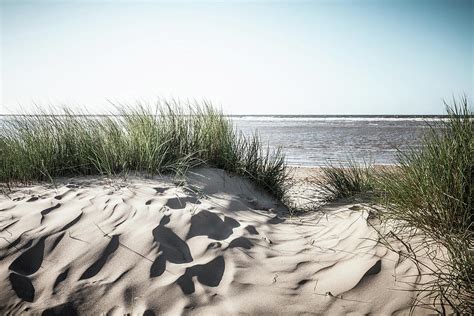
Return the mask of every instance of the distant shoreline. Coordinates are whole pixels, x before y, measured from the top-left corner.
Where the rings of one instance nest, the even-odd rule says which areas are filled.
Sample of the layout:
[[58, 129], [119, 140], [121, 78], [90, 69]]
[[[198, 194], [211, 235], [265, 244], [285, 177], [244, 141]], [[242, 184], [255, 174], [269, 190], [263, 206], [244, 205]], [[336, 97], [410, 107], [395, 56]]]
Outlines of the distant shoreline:
[[[449, 115], [403, 115], [405, 114], [397, 115], [334, 115], [330, 114], [326, 115], [302, 115], [298, 114], [294, 115], [267, 114], [239, 114], [237, 115], [224, 115], [225, 117], [236, 118], [254, 117], [255, 118], [370, 118], [378, 118], [382, 119], [387, 118], [391, 119], [396, 118], [428, 118], [426, 119], [435, 118], [449, 118]], [[32, 117], [43, 116], [65, 116], [68, 114], [0, 114], [0, 117], [30, 116]], [[72, 115], [78, 117], [105, 117], [113, 115], [116, 116], [123, 116], [119, 114], [110, 114], [78, 114]]]

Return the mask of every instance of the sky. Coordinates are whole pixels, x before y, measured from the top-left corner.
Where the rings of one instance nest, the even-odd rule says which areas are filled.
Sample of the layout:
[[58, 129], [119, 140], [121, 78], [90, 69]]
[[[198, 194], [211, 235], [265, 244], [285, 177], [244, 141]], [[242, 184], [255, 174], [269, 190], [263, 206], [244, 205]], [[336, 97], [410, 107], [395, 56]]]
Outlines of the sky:
[[0, 114], [34, 111], [35, 106], [66, 105], [75, 108], [83, 108], [92, 113], [106, 113], [113, 108], [111, 103], [155, 103], [158, 99], [207, 100], [229, 114], [437, 114], [444, 113], [443, 101], [464, 95], [472, 100], [474, 95], [474, 0], [446, 0], [286, 1], [222, 1], [218, 2], [178, 1], [42, 1], [0, 0], [1, 38], [0, 68], [1, 72]]

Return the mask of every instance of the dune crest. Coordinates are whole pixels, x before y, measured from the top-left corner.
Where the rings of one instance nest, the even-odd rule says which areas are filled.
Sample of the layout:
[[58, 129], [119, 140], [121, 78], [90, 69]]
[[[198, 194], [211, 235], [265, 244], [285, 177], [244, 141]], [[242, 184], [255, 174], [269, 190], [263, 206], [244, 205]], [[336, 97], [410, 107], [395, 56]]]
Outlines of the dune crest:
[[158, 177], [152, 180], [134, 179], [109, 183], [99, 179], [77, 179], [56, 189], [39, 186], [19, 189], [9, 197], [0, 196], [0, 275], [3, 285], [0, 289], [0, 313], [34, 313], [125, 314], [177, 314], [188, 313], [205, 314], [270, 313], [274, 314], [303, 313], [326, 314], [379, 314], [408, 313], [414, 294], [408, 290], [413, 290], [417, 275], [416, 267], [377, 244], [377, 232], [367, 223], [368, 211], [350, 209], [351, 205], [334, 206], [326, 211], [290, 218], [282, 206], [241, 178], [230, 176], [221, 170], [206, 168], [190, 173], [185, 186], [176, 186], [170, 178]]

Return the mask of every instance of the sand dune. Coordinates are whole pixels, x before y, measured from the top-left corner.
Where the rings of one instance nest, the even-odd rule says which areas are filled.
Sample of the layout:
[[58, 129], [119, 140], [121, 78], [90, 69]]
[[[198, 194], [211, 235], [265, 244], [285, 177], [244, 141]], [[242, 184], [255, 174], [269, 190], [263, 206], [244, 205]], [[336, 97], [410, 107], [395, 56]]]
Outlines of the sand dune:
[[271, 198], [240, 178], [232, 177], [217, 169], [199, 169], [190, 174], [185, 186], [176, 186], [171, 178], [161, 177], [148, 180], [133, 178], [126, 181], [83, 178], [65, 182], [56, 188], [35, 186], [19, 189], [9, 196], [0, 196], [0, 277], [3, 285], [0, 289], [0, 314], [32, 313], [59, 314], [68, 312], [89, 315], [108, 313], [115, 315], [130, 313], [134, 315], [171, 314], [295, 314], [306, 313], [336, 315], [341, 314], [408, 314], [413, 298], [414, 283], [419, 278], [415, 266], [377, 243], [377, 233], [368, 222], [368, 212], [352, 205], [329, 205], [321, 212], [292, 217]]

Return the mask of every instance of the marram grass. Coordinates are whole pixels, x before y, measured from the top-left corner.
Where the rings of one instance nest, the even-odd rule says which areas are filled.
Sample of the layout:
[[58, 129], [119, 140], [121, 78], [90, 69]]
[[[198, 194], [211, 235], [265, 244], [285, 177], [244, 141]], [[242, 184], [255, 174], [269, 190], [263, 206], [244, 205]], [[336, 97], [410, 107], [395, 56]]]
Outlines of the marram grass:
[[[382, 219], [399, 224], [386, 236], [382, 236], [383, 242], [390, 247], [389, 238], [408, 241], [413, 237], [423, 235], [422, 247], [435, 249], [427, 253], [434, 268], [429, 267], [417, 257], [416, 251], [406, 242], [407, 250], [403, 255], [434, 276], [434, 281], [423, 285], [420, 297], [431, 296], [441, 305], [449, 305], [457, 314], [474, 314], [472, 302], [474, 301], [474, 212], [473, 208], [474, 188], [474, 118], [466, 97], [459, 102], [447, 107], [448, 118], [430, 126], [422, 141], [422, 147], [398, 153], [398, 164], [392, 168], [376, 169], [369, 165], [360, 165], [352, 161], [346, 167], [331, 165], [324, 169], [321, 184], [329, 199], [353, 197], [366, 197], [372, 203], [385, 206], [379, 213]], [[432, 306], [436, 311], [445, 314], [446, 310]]]
[[257, 136], [247, 137], [236, 131], [229, 119], [209, 104], [182, 106], [176, 102], [166, 102], [155, 107], [140, 106], [135, 107], [121, 106], [118, 115], [99, 117], [89, 116], [63, 108], [61, 115], [52, 115], [44, 110], [39, 110], [33, 115], [19, 115], [7, 118], [0, 132], [0, 181], [7, 184], [40, 180], [51, 180], [60, 176], [97, 175], [113, 175], [135, 172], [144, 172], [150, 175], [165, 173], [183, 173], [190, 168], [202, 165], [216, 167], [246, 177], [279, 199], [284, 199], [288, 174], [281, 150], [272, 151], [263, 147]]
[[[437, 267], [432, 273], [436, 277], [434, 282], [428, 285], [433, 295], [437, 296], [438, 301], [451, 306], [457, 314], [473, 314], [474, 289], [473, 285], [474, 277], [474, 202], [474, 128], [473, 113], [466, 98], [447, 107], [448, 119], [432, 126], [423, 138], [421, 150], [413, 149], [399, 154], [397, 172], [380, 173], [378, 181], [385, 192], [385, 198], [381, 201], [386, 210], [380, 214], [383, 218], [396, 220], [400, 224], [393, 233], [404, 238], [420, 231], [429, 240], [443, 247], [447, 253], [447, 260], [433, 252], [430, 258]], [[409, 258], [419, 264], [415, 252], [407, 254]], [[438, 311], [444, 313], [443, 309]]]
[[360, 164], [352, 159], [349, 159], [346, 165], [340, 165], [328, 164], [326, 167], [322, 168], [322, 176], [318, 179], [317, 183], [320, 187], [327, 200], [331, 200], [345, 198], [352, 198], [356, 197], [367, 198], [375, 192], [375, 186], [373, 166], [369, 163]]

